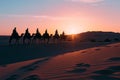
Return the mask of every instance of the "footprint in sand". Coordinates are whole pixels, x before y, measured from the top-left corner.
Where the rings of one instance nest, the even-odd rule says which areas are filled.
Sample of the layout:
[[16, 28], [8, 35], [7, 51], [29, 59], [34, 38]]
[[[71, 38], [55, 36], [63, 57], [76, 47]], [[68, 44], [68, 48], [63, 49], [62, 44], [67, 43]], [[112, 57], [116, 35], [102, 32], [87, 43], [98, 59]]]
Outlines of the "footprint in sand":
[[104, 46], [107, 47], [112, 47], [110, 46], [106, 45], [108, 46]]
[[40, 66], [35, 65], [31, 66], [27, 65], [29, 66], [25, 66], [19, 69], [20, 70], [22, 70], [26, 72], [32, 71], [38, 68]]
[[[37, 61], [33, 63], [22, 67], [17, 70], [16, 73], [18, 73], [16, 76], [16, 74], [11, 76], [4, 80], [16, 80], [20, 78], [20, 75], [21, 77], [24, 72], [24, 74], [30, 71], [32, 71], [38, 68], [40, 63], [45, 61], [49, 59], [47, 57], [46, 59], [40, 60]], [[33, 75], [31, 76], [27, 77], [29, 78], [22, 79], [25, 80], [41, 80], [36, 77], [38, 76]], [[14, 73], [15, 73], [15, 72], [14, 71]]]
[[107, 59], [108, 62], [119, 61], [120, 61], [120, 57], [114, 57]]
[[80, 63], [75, 65], [77, 66], [75, 67], [90, 67], [90, 64]]
[[26, 72], [31, 71], [32, 71], [38, 68], [40, 63], [45, 61], [49, 59], [47, 58], [48, 59], [39, 60], [33, 63], [26, 66], [21, 67], [19, 70], [22, 70]]
[[91, 67], [90, 66], [90, 64], [80, 63], [81, 64], [76, 64], [75, 68], [72, 70], [66, 72], [75, 73], [82, 73], [87, 71], [87, 68]]
[[27, 77], [21, 80], [41, 80], [38, 75], [31, 75]]
[[[115, 78], [115, 76], [118, 76], [114, 74], [120, 72], [120, 66], [111, 66], [103, 70], [99, 70], [92, 73], [98, 74], [95, 76], [91, 76], [92, 79], [97, 80], [120, 80], [120, 78]], [[113, 77], [110, 77], [111, 76]]]
[[101, 49], [100, 48], [96, 48], [95, 51], [100, 51]]
[[19, 77], [19, 75], [15, 75], [17, 74], [13, 75], [12, 75], [6, 79], [4, 80], [17, 80]]
[[115, 72], [120, 72], [120, 66], [109, 66], [111, 67], [106, 68]]
[[88, 51], [83, 51], [80, 53], [86, 53]]
[[92, 73], [103, 75], [112, 75], [115, 71], [107, 69], [103, 69], [105, 70], [99, 70]]
[[103, 70], [99, 70], [92, 73], [94, 73], [104, 75], [111, 75], [117, 72], [120, 72], [120, 66], [109, 66], [109, 67]]

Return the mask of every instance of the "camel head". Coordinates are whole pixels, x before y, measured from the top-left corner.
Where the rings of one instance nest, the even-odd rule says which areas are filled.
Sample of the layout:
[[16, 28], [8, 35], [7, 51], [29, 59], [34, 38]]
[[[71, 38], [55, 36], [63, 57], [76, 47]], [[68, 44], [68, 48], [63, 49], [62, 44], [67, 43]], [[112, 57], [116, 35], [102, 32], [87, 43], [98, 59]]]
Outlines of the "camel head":
[[32, 36], [33, 38], [35, 35], [35, 33], [33, 33]]
[[24, 33], [22, 33], [20, 37], [23, 37], [24, 35]]

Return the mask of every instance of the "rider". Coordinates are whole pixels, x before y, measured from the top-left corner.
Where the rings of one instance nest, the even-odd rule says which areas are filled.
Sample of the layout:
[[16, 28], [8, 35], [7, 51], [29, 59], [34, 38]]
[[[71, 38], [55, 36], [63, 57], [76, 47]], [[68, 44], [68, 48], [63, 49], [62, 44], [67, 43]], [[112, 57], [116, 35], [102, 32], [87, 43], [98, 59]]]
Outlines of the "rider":
[[30, 34], [28, 28], [27, 28], [25, 32], [25, 35], [30, 36]]
[[54, 37], [59, 38], [59, 34], [57, 29], [55, 32], [55, 33]]
[[18, 36], [18, 32], [16, 30], [16, 26], [13, 30], [12, 35], [14, 36]]
[[36, 34], [37, 36], [41, 36], [41, 35], [38, 28], [37, 27]]

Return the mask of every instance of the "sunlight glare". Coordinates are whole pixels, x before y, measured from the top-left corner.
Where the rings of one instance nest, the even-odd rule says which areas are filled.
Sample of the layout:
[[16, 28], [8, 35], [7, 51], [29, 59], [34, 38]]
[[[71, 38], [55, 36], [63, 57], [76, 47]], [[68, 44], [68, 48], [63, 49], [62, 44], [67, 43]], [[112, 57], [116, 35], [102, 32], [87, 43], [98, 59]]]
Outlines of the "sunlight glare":
[[68, 26], [66, 29], [66, 33], [69, 34], [76, 34], [80, 33], [79, 28], [78, 26], [70, 25], [72, 26]]

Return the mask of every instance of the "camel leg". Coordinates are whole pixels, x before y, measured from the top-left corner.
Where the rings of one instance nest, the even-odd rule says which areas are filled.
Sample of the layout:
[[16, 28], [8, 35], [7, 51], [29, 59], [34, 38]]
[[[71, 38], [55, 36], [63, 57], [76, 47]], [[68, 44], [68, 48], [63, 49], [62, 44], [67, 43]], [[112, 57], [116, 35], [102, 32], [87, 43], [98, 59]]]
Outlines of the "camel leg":
[[45, 44], [45, 38], [43, 39], [44, 41]]
[[49, 42], [49, 37], [47, 40], [47, 45]]
[[25, 44], [25, 38], [23, 38], [23, 44]]
[[11, 44], [12, 38], [10, 36], [9, 43], [10, 44]]
[[16, 44], [19, 44], [19, 40], [17, 38], [16, 40]]

